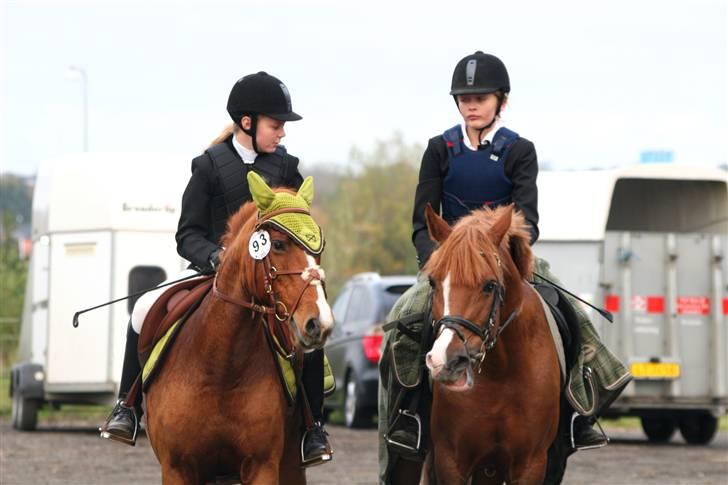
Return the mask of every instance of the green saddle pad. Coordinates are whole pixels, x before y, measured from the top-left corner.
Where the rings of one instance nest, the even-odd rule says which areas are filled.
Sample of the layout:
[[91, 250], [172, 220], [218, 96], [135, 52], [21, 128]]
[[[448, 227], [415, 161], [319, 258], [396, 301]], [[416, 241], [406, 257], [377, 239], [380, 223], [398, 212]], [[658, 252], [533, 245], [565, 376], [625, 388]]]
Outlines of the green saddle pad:
[[[155, 369], [161, 362], [160, 356], [164, 355], [167, 346], [172, 336], [180, 323], [179, 319], [169, 329], [154, 347], [144, 367], [142, 374], [142, 380], [143, 386], [146, 390], [148, 384], [147, 380], [155, 374]], [[282, 357], [277, 352], [276, 354], [278, 365], [278, 369], [285, 384], [286, 391], [289, 399], [295, 400], [297, 392], [295, 373], [290, 362]], [[335, 380], [327, 357], [324, 354], [324, 395], [330, 395], [335, 389]]]

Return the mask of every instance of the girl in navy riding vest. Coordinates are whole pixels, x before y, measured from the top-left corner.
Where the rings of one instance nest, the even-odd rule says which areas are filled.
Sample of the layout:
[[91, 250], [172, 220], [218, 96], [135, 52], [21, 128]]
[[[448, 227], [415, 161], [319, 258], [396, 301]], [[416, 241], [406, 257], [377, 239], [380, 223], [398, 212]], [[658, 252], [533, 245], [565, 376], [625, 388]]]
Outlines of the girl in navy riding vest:
[[[429, 239], [425, 222], [424, 210], [428, 202], [435, 208], [440, 208], [443, 218], [452, 224], [475, 209], [485, 206], [495, 207], [512, 203], [523, 213], [530, 226], [532, 245], [538, 238], [538, 194], [537, 187], [538, 161], [533, 143], [501, 124], [500, 115], [507, 104], [510, 87], [509, 75], [503, 62], [495, 56], [479, 51], [460, 60], [454, 70], [450, 92], [463, 119], [463, 123], [446, 130], [443, 134], [431, 139], [423, 157], [415, 199], [413, 219], [413, 238], [420, 266], [424, 265], [434, 249], [434, 243]], [[606, 444], [606, 437], [592, 429], [590, 419], [580, 415], [575, 424], [574, 443], [577, 448], [597, 447]], [[629, 374], [617, 359], [609, 355], [617, 374], [622, 376], [617, 383], [620, 393], [630, 378]], [[598, 336], [587, 315], [581, 312], [580, 326], [584, 334], [598, 341]], [[557, 279], [548, 271], [548, 264], [539, 259], [539, 271], [551, 280]], [[590, 417], [595, 413], [578, 410]], [[609, 352], [599, 341], [604, 353]], [[616, 398], [617, 392], [610, 399]]]
[[537, 188], [536, 181], [538, 170], [537, 156], [533, 143], [502, 125], [500, 115], [507, 105], [510, 86], [508, 74], [504, 65], [497, 57], [479, 52], [460, 60], [455, 69], [450, 92], [463, 119], [463, 123], [448, 129], [442, 134], [431, 138], [423, 156], [415, 198], [413, 218], [413, 240], [421, 268], [434, 250], [434, 244], [429, 238], [425, 222], [424, 209], [429, 202], [435, 209], [441, 208], [442, 216], [451, 224], [474, 209], [487, 205], [492, 207], [512, 203], [522, 211], [531, 227], [531, 244], [538, 238]]
[[[454, 100], [463, 122], [430, 139], [422, 160], [414, 203], [412, 239], [416, 249], [419, 266], [423, 267], [436, 247], [429, 237], [425, 219], [425, 209], [428, 203], [451, 224], [475, 209], [513, 203], [524, 215], [530, 226], [532, 244], [539, 238], [537, 196], [538, 161], [533, 143], [502, 124], [500, 115], [507, 106], [510, 89], [510, 81], [505, 65], [496, 57], [479, 51], [460, 60], [454, 70], [450, 93]], [[570, 301], [578, 318], [582, 337], [581, 344], [598, 350], [591, 355], [600, 355], [599, 365], [594, 365], [597, 360], [592, 357], [595, 372], [609, 370], [600, 390], [598, 403], [594, 401], [592, 409], [576, 409], [580, 415], [573, 420], [573, 447], [578, 448], [598, 447], [606, 444], [606, 437], [592, 429], [593, 418], [619, 395], [631, 378], [627, 370], [601, 342], [588, 317], [575, 302]], [[391, 419], [387, 415], [389, 398], [380, 387], [380, 430], [386, 430], [387, 436], [380, 434], [380, 482], [389, 484], [403, 461], [389, 457], [390, 444], [399, 455], [402, 449], [417, 449], [421, 432], [414, 426], [415, 420]], [[584, 385], [586, 378], [582, 379], [582, 367], [588, 367], [583, 354], [570, 376], [577, 385]], [[426, 278], [419, 278], [417, 284], [403, 296], [414, 299], [416, 295], [430, 290]], [[547, 278], [556, 280], [548, 270], [548, 264], [538, 259], [538, 271]], [[379, 364], [382, 375], [390, 371]], [[401, 308], [409, 308], [406, 304], [397, 304]], [[396, 337], [386, 336], [390, 341]]]
[[[298, 189], [304, 180], [298, 170], [298, 159], [288, 154], [280, 143], [285, 134], [284, 126], [287, 121], [295, 121], [303, 119], [293, 111], [288, 90], [280, 80], [262, 71], [239, 79], [232, 88], [228, 99], [227, 110], [234, 123], [221, 134], [204, 153], [192, 160], [192, 175], [182, 197], [182, 208], [176, 237], [178, 253], [191, 263], [187, 273], [216, 271], [221, 253], [220, 240], [225, 231], [228, 218], [244, 204], [252, 199], [247, 183], [246, 173], [251, 170], [261, 175], [270, 186], [281, 186]], [[123, 399], [129, 391], [140, 372], [137, 350], [138, 337], [145, 314], [158, 295], [150, 291], [136, 302], [127, 334], [127, 340], [118, 402], [102, 430], [102, 435], [134, 446], [136, 436], [138, 410], [126, 405]], [[330, 448], [322, 425], [323, 387], [323, 350], [305, 353], [303, 379], [316, 427], [307, 433], [302, 448], [305, 462], [315, 462], [318, 456], [327, 455]]]

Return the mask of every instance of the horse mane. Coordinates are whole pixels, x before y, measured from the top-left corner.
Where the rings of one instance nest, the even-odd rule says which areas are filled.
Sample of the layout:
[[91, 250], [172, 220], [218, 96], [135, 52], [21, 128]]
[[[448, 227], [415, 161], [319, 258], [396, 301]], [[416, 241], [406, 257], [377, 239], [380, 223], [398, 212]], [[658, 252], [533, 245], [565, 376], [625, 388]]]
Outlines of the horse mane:
[[[492, 209], [487, 207], [475, 211], [458, 221], [450, 235], [438, 249], [431, 256], [424, 269], [428, 274], [441, 281], [449, 275], [453, 284], [474, 287], [481, 285], [489, 275], [495, 274], [502, 279], [503, 273], [496, 261], [495, 253], [508, 256], [512, 264], [503, 264], [504, 271], [512, 277], [530, 279], [533, 271], [533, 256], [529, 245], [530, 239], [529, 227], [522, 213], [509, 205]], [[489, 235], [490, 230], [496, 222], [509, 211], [513, 211], [510, 225], [498, 250]]]

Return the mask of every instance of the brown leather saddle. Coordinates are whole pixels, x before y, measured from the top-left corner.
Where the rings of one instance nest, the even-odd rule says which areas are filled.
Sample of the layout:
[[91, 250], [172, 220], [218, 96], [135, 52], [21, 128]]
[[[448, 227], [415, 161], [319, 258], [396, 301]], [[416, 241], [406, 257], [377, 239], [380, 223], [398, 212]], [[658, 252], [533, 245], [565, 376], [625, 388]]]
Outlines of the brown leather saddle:
[[[170, 287], [154, 302], [145, 318], [139, 338], [138, 347], [139, 359], [143, 369], [157, 342], [163, 337], [175, 323], [189, 316], [196, 308], [211, 288], [213, 283], [213, 275], [209, 275], [184, 281]], [[187, 291], [183, 298], [168, 310], [168, 304], [180, 291]], [[182, 321], [175, 329], [172, 335], [167, 338], [171, 340], [177, 335], [182, 326]], [[145, 390], [152, 378], [146, 378], [144, 385]], [[161, 362], [163, 356], [159, 355], [158, 361]], [[172, 346], [167, 344], [165, 350]]]

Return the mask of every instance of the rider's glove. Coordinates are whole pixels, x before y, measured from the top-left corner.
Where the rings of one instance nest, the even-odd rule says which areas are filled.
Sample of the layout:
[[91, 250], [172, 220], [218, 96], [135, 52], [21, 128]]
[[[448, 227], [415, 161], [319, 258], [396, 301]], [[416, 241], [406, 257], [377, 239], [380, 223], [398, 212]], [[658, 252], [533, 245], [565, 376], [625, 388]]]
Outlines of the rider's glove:
[[224, 248], [219, 248], [212, 252], [209, 258], [209, 262], [211, 267], [213, 271], [217, 271], [218, 268], [220, 263], [220, 257], [222, 253], [223, 249]]

